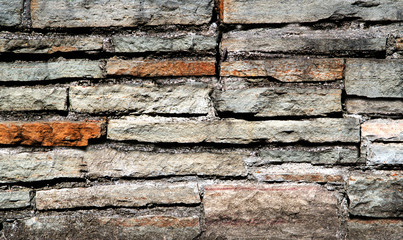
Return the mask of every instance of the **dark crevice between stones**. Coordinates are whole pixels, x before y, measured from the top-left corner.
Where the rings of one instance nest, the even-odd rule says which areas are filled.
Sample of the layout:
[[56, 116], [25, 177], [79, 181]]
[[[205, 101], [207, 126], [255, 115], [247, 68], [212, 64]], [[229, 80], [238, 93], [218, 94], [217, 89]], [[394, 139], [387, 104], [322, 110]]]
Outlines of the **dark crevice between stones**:
[[343, 112], [329, 113], [322, 115], [306, 115], [300, 116], [292, 115], [276, 116], [266, 117], [256, 116], [257, 113], [238, 113], [228, 112], [220, 111], [222, 112], [218, 112], [218, 116], [223, 119], [229, 118], [234, 119], [239, 119], [248, 121], [252, 122], [256, 121], [260, 121], [281, 120], [313, 120], [319, 118], [343, 118]]
[[247, 175], [235, 176], [210, 175], [206, 174], [203, 175], [199, 174], [168, 174], [166, 175], [151, 176], [137, 177], [131, 177], [127, 176], [121, 177], [112, 177], [108, 176], [96, 177], [88, 177], [86, 178], [92, 182], [108, 182], [125, 181], [141, 181], [139, 182], [166, 180], [169, 182], [171, 181], [177, 183], [184, 182], [188, 182], [190, 177], [192, 181], [213, 180], [246, 180], [248, 179]]
[[237, 59], [242, 60], [255, 60], [276, 59], [280, 58], [282, 59], [287, 58], [291, 59], [296, 58], [341, 58], [366, 58], [385, 59], [386, 55], [386, 51], [364, 51], [354, 50], [348, 51], [350, 50], [340, 51], [332, 51], [328, 53], [323, 53], [312, 51], [301, 51], [297, 50], [295, 51], [291, 51], [281, 52], [277, 51], [269, 52], [260, 51], [234, 52], [229, 52], [227, 53], [232, 59], [237, 60]]
[[349, 219], [352, 220], [361, 220], [368, 221], [385, 220], [390, 220], [403, 221], [403, 218], [401, 217], [374, 217], [364, 216], [354, 215], [350, 213], [349, 214]]
[[[196, 114], [188, 113], [177, 113], [179, 114], [171, 113], [143, 113], [129, 110], [127, 111], [118, 111], [104, 112], [100, 111], [95, 113], [83, 113], [89, 116], [99, 116], [97, 117], [107, 116], [112, 119], [119, 119], [120, 117], [127, 116], [134, 116], [132, 117], [139, 116], [143, 116], [162, 117], [183, 118], [202, 117], [207, 115], [207, 113], [200, 114], [194, 113]], [[74, 110], [70, 111], [74, 113]]]
[[29, 188], [34, 189], [40, 189], [46, 187], [57, 186], [58, 184], [65, 183], [75, 184], [78, 183], [84, 183], [87, 181], [83, 178], [53, 178], [55, 179], [47, 180], [36, 181], [24, 182], [18, 182], [4, 183], [0, 183], [0, 186], [17, 186]]

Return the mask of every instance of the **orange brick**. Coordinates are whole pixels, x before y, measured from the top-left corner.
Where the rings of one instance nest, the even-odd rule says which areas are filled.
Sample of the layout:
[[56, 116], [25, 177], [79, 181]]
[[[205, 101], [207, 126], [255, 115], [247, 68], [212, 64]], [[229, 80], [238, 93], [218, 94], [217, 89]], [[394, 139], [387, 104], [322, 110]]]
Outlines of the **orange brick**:
[[215, 76], [215, 61], [183, 61], [177, 60], [155, 61], [144, 61], [122, 60], [109, 60], [106, 67], [108, 75], [129, 75], [139, 77], [144, 77], [187, 76]]
[[99, 138], [102, 133], [102, 122], [95, 122], [6, 122], [0, 123], [0, 144], [13, 144], [30, 145], [53, 146], [84, 146], [88, 145], [88, 139]]

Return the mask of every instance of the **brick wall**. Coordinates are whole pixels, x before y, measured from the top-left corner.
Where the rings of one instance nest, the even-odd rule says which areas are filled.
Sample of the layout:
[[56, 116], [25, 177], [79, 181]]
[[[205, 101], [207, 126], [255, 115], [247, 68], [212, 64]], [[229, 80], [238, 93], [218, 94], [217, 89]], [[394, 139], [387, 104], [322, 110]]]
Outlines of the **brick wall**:
[[0, 0], [0, 239], [348, 239], [402, 239], [403, 230], [403, 1], [397, 0], [305, 0], [220, 0], [216, 2], [212, 0]]

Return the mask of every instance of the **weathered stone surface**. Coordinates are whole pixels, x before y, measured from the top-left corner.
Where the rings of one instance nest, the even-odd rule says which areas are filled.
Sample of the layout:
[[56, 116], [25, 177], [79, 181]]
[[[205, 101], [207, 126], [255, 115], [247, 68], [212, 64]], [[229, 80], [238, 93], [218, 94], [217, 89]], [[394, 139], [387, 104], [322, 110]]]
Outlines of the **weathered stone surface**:
[[112, 177], [148, 177], [178, 175], [204, 175], [227, 176], [244, 176], [246, 173], [243, 160], [247, 158], [246, 154], [234, 153], [168, 153], [160, 153], [133, 151], [120, 151], [110, 148], [97, 149], [91, 148], [87, 151], [85, 159], [88, 166], [88, 173], [90, 177], [101, 177], [105, 176]]
[[4, 236], [8, 239], [32, 239], [34, 240], [47, 239], [61, 240], [66, 239], [145, 239], [149, 240], [153, 239], [182, 240], [195, 238], [200, 232], [199, 218], [197, 216], [181, 217], [166, 215], [151, 215], [134, 217], [112, 216], [108, 217], [95, 215], [90, 213], [81, 213], [72, 215], [61, 215], [41, 216], [4, 224]]
[[65, 60], [67, 61], [47, 62], [48, 63], [40, 62], [34, 62], [0, 63], [0, 81], [28, 81], [51, 80], [67, 78], [101, 78], [103, 75], [100, 65], [101, 63], [97, 61], [77, 60]]
[[67, 106], [67, 88], [53, 87], [0, 87], [0, 111], [24, 111], [47, 110], [66, 110]]
[[57, 209], [62, 209], [82, 207], [106, 207], [110, 206], [131, 207], [141, 207], [151, 204], [155, 205], [162, 204], [196, 204], [200, 202], [197, 185], [193, 183], [171, 183], [168, 185], [161, 185], [150, 183], [144, 183], [140, 184], [125, 184], [97, 186], [86, 188], [55, 189], [51, 190], [37, 191], [36, 196], [36, 206], [38, 210]]
[[341, 112], [341, 90], [337, 89], [324, 89], [272, 88], [252, 88], [250, 89], [231, 90], [220, 92], [215, 91], [215, 105], [218, 112], [248, 113], [260, 117], [283, 116], [302, 116], [306, 115], [311, 116], [322, 116], [331, 113]]
[[217, 44], [217, 36], [207, 36], [194, 34], [190, 34], [175, 36], [149, 36], [148, 34], [143, 36], [113, 36], [112, 41], [114, 45], [114, 52], [159, 52], [182, 51], [205, 51], [214, 50]]
[[17, 25], [21, 23], [21, 15], [23, 8], [23, 0], [0, 0], [0, 26], [13, 26]]
[[253, 170], [252, 174], [258, 181], [279, 182], [304, 182], [335, 183], [344, 183], [346, 179], [347, 173], [341, 169], [333, 168], [326, 168], [317, 166], [313, 166], [309, 164], [301, 163], [303, 164], [286, 164], [270, 166]]
[[358, 18], [365, 21], [399, 21], [403, 20], [403, 16], [400, 10], [403, 8], [403, 4], [401, 1], [391, 0], [366, 1], [346, 0], [334, 0], [323, 6], [323, 1], [319, 0], [293, 0], [287, 1], [275, 0], [273, 1], [259, 0], [246, 1], [242, 0], [222, 0], [221, 18], [225, 23], [232, 24], [246, 24], [269, 23], [314, 22], [329, 19]]
[[83, 150], [57, 149], [46, 152], [35, 152], [20, 150], [16, 150], [9, 148], [4, 148], [0, 150], [0, 183], [27, 182], [49, 180], [60, 178], [78, 178], [83, 177], [83, 173], [86, 169], [86, 164], [83, 160]]
[[89, 139], [98, 138], [101, 136], [103, 122], [96, 121], [94, 122], [0, 122], [0, 144], [12, 144], [31, 145], [54, 146], [86, 146]]
[[361, 135], [362, 137], [371, 141], [403, 141], [403, 120], [397, 120], [379, 119], [370, 120], [365, 122], [361, 125]]
[[129, 75], [139, 77], [148, 77], [171, 76], [215, 76], [215, 60], [203, 61], [198, 61], [166, 60], [162, 61], [144, 60], [122, 60], [112, 59], [108, 61], [106, 66], [108, 75]]
[[383, 97], [396, 98], [403, 98], [403, 59], [349, 59], [346, 61], [345, 78], [345, 88], [348, 95], [352, 95], [363, 96], [371, 98]]
[[336, 147], [324, 147], [326, 148], [316, 149], [303, 148], [291, 149], [287, 148], [279, 149], [261, 150], [260, 153], [261, 159], [251, 161], [250, 164], [255, 164], [260, 165], [274, 163], [308, 163], [324, 165], [360, 163], [360, 159], [358, 155], [358, 149], [354, 148]]
[[323, 81], [330, 81], [342, 79], [343, 75], [344, 63], [343, 59], [302, 59], [281, 59], [259, 60], [242, 61], [226, 62], [222, 62], [221, 67], [221, 76], [250, 77], [272, 77], [280, 81], [285, 82]]
[[352, 174], [349, 179], [347, 191], [350, 201], [349, 211], [352, 215], [372, 217], [403, 217], [403, 171], [381, 171], [372, 173], [370, 172]]
[[0, 209], [25, 208], [30, 206], [30, 192], [28, 191], [1, 191], [0, 194]]
[[389, 100], [367, 99], [363, 100], [357, 99], [347, 99], [346, 104], [347, 110], [349, 113], [356, 114], [388, 114], [392, 115], [397, 114], [403, 114], [403, 101], [399, 100]]
[[283, 121], [279, 120], [265, 121], [255, 121], [251, 122], [243, 120], [230, 119], [210, 121], [189, 120], [184, 118], [142, 117], [130, 117], [119, 119], [109, 121], [107, 137], [113, 140], [134, 140], [142, 142], [163, 142], [196, 143], [205, 142], [245, 144], [258, 141], [273, 142], [293, 142], [304, 141], [316, 143], [325, 142], [359, 142], [359, 127], [358, 120], [350, 118], [344, 119], [320, 119], [296, 121]]
[[355, 219], [353, 220], [349, 220], [347, 224], [348, 228], [348, 239], [355, 240], [381, 240], [379, 239], [386, 240], [398, 240], [402, 238], [403, 228], [403, 220], [394, 219], [392, 220], [385, 219], [371, 220], [361, 220]]
[[159, 1], [145, 0], [147, 1], [133, 0], [98, 0], [89, 2], [87, 1], [76, 1], [54, 0], [50, 2], [46, 0], [33, 0], [31, 3], [31, 8], [32, 24], [34, 28], [63, 27], [65, 28], [88, 27], [109, 27], [113, 26], [126, 27], [132, 27], [140, 25], [163, 25], [167, 24], [196, 25], [205, 24], [209, 22], [211, 18], [214, 2], [209, 0], [193, 1], [185, 0]]
[[403, 38], [399, 38], [397, 39], [396, 40], [396, 50], [403, 50]]
[[261, 28], [242, 31], [232, 31], [227, 33], [223, 33], [223, 38], [221, 43], [221, 47], [229, 52], [266, 52], [270, 53], [281, 52], [295, 52], [307, 54], [317, 53], [318, 54], [327, 54], [340, 53], [345, 54], [353, 52], [386, 51], [386, 40], [389, 29], [370, 28], [365, 30], [361, 29], [325, 30], [312, 30], [306, 27], [284, 27], [286, 28], [274, 29]]
[[155, 113], [178, 114], [207, 114], [209, 111], [210, 99], [209, 94], [211, 89], [204, 85], [199, 86], [195, 85], [175, 86], [146, 86], [115, 85], [111, 86], [93, 86], [87, 87], [77, 86], [71, 87], [69, 92], [70, 110], [78, 112], [87, 112], [91, 113], [108, 112], [124, 112], [128, 111], [138, 113]]
[[367, 163], [370, 165], [403, 165], [403, 143], [390, 143], [386, 144], [380, 143], [372, 143], [368, 145], [367, 156]]
[[94, 51], [101, 51], [103, 47], [103, 38], [96, 36], [75, 36], [53, 35], [45, 36], [37, 34], [15, 34], [11, 35], [10, 33], [4, 32], [0, 34], [0, 52], [26, 53], [35, 54], [49, 54], [59, 52], [71, 52]]
[[258, 184], [253, 185], [216, 185], [206, 186], [203, 201], [205, 213], [207, 229], [207, 235], [222, 237], [229, 239], [249, 238], [256, 239], [265, 239], [269, 236], [273, 239], [337, 239], [336, 235], [341, 222], [338, 219], [337, 200], [334, 193], [328, 191], [324, 188], [317, 185], [305, 184], [289, 184], [285, 185], [275, 184], [268, 185]]

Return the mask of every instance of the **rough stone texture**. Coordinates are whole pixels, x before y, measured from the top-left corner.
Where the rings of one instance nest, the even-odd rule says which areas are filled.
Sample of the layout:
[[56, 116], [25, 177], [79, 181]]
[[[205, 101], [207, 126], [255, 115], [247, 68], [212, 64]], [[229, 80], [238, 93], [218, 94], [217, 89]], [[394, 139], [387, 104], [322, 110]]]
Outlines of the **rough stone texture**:
[[163, 25], [168, 24], [195, 25], [206, 24], [211, 20], [214, 1], [206, 0], [195, 1], [185, 0], [177, 0], [167, 1], [163, 0], [157, 1], [145, 0], [147, 1], [135, 0], [115, 0], [75, 1], [55, 0], [51, 1], [43, 0], [31, 0], [31, 7], [32, 24], [34, 28], [63, 27], [67, 28], [86, 27], [109, 27], [113, 26], [124, 27], [132, 27], [142, 25]]
[[348, 183], [347, 193], [350, 200], [350, 204], [349, 208], [350, 214], [358, 216], [375, 217], [403, 217], [403, 171], [380, 171], [378, 172], [353, 173], [350, 177]]
[[96, 121], [94, 122], [0, 122], [0, 144], [12, 144], [31, 145], [54, 146], [86, 146], [89, 139], [98, 138], [102, 135], [102, 126], [103, 122]]
[[349, 113], [356, 114], [391, 114], [389, 115], [403, 114], [403, 101], [401, 100], [389, 100], [367, 99], [363, 100], [357, 99], [347, 99], [346, 104], [347, 110]]
[[108, 75], [127, 75], [139, 77], [151, 77], [174, 76], [215, 76], [215, 61], [197, 61], [175, 60], [164, 60], [160, 61], [148, 60], [122, 60], [112, 59], [108, 61], [106, 66]]
[[270, 53], [275, 52], [295, 52], [307, 54], [324, 54], [361, 52], [362, 51], [368, 52], [373, 51], [377, 52], [386, 50], [386, 42], [387, 34], [393, 30], [378, 28], [370, 28], [365, 30], [361, 29], [325, 30], [312, 30], [307, 27], [300, 27], [290, 26], [290, 27], [270, 29], [261, 28], [242, 31], [232, 31], [227, 33], [223, 33], [223, 37], [221, 47], [229, 52], [266, 52]]
[[396, 50], [403, 50], [403, 38], [399, 38], [397, 39], [396, 40]]
[[207, 231], [207, 235], [221, 237], [228, 239], [250, 238], [255, 239], [264, 239], [268, 237], [275, 239], [337, 239], [336, 235], [340, 224], [338, 217], [337, 200], [334, 194], [317, 185], [298, 184], [291, 184], [283, 185], [275, 184], [269, 185], [256, 184], [252, 185], [216, 185], [206, 186], [203, 201], [205, 212]]
[[244, 176], [246, 173], [243, 160], [247, 158], [246, 154], [234, 153], [174, 153], [176, 154], [133, 151], [120, 151], [110, 148], [97, 149], [91, 148], [87, 151], [85, 159], [88, 166], [88, 173], [90, 177], [101, 177], [105, 176], [112, 177], [153, 177], [162, 176], [185, 175], [204, 175], [227, 176]]
[[67, 88], [51, 87], [28, 87], [30, 88], [22, 87], [0, 87], [0, 111], [24, 111], [47, 110], [58, 110], [62, 111], [67, 109]]
[[200, 232], [199, 219], [197, 216], [182, 217], [167, 215], [153, 215], [133, 217], [111, 216], [109, 217], [83, 213], [85, 214], [65, 215], [55, 215], [34, 217], [16, 222], [4, 224], [4, 236], [8, 239], [30, 239], [34, 240], [47, 239], [61, 240], [64, 239], [141, 239], [149, 240], [153, 239], [182, 240], [195, 238]]
[[25, 34], [20, 33], [11, 35], [11, 34], [7, 32], [0, 33], [0, 52], [6, 52], [30, 54], [50, 54], [58, 52], [71, 52], [94, 51], [101, 51], [103, 47], [103, 38], [96, 36], [75, 36], [53, 35]]
[[403, 20], [403, 15], [401, 11], [403, 4], [401, 1], [391, 0], [366, 1], [346, 0], [334, 0], [324, 5], [322, 0], [292, 0], [288, 1], [276, 0], [271, 1], [261, 0], [243, 1], [245, 0], [221, 0], [222, 9], [221, 16], [224, 23], [235, 24], [279, 23], [306, 22], [313, 22], [330, 19], [357, 18], [364, 21], [399, 21]]
[[24, 208], [30, 206], [30, 199], [31, 199], [29, 191], [0, 191], [0, 209]]
[[209, 105], [210, 99], [209, 94], [211, 89], [204, 85], [199, 86], [195, 85], [175, 86], [146, 86], [114, 85], [112, 86], [101, 86], [87, 87], [77, 86], [71, 87], [69, 92], [70, 110], [78, 112], [87, 112], [91, 113], [108, 112], [124, 112], [128, 111], [138, 113], [154, 113], [177, 114], [207, 114], [209, 111]]
[[272, 77], [279, 81], [286, 82], [322, 81], [330, 81], [342, 79], [343, 75], [344, 63], [344, 59], [306, 59], [302, 58], [300, 59], [281, 59], [259, 60], [240, 61], [228, 62], [222, 62], [221, 67], [221, 76], [250, 77]]
[[403, 98], [403, 59], [349, 59], [346, 61], [345, 78], [345, 88], [348, 95], [352, 95], [363, 96], [371, 98], [383, 97], [396, 98]]
[[15, 26], [21, 23], [21, 15], [23, 8], [23, 0], [0, 0], [0, 26]]
[[301, 163], [303, 164], [286, 164], [271, 166], [260, 168], [255, 169], [252, 173], [253, 177], [259, 181], [268, 182], [308, 182], [331, 183], [338, 183], [340, 184], [345, 182], [346, 171], [341, 170], [336, 168], [326, 168], [317, 166], [313, 166], [309, 164]]
[[370, 120], [365, 122], [361, 125], [361, 136], [366, 139], [372, 141], [403, 141], [403, 120], [397, 120], [379, 119]]
[[217, 44], [217, 36], [206, 36], [198, 34], [185, 34], [187, 35], [171, 36], [151, 36], [147, 35], [141, 36], [113, 36], [112, 41], [114, 44], [114, 51], [123, 53], [130, 52], [162, 52], [185, 51], [205, 51], [214, 50]]
[[361, 220], [356, 219], [352, 220], [349, 220], [347, 224], [349, 233], [348, 235], [348, 239], [355, 240], [399, 240], [402, 238], [403, 228], [403, 220], [394, 219], [390, 220], [386, 219], [370, 220]]
[[67, 61], [47, 62], [48, 63], [40, 62], [22, 62], [8, 63], [4, 62], [0, 63], [0, 81], [30, 81], [51, 80], [67, 78], [101, 78], [103, 75], [100, 65], [101, 63], [97, 61], [79, 60], [65, 60]]
[[130, 207], [143, 207], [148, 205], [171, 204], [197, 204], [201, 201], [198, 192], [197, 185], [193, 183], [172, 183], [168, 185], [161, 185], [150, 183], [142, 183], [140, 184], [124, 184], [97, 186], [86, 188], [74, 188], [37, 191], [36, 196], [36, 206], [38, 210], [57, 209], [63, 209], [83, 207], [107, 207], [111, 206]]
[[57, 149], [46, 152], [34, 152], [27, 150], [17, 150], [10, 148], [2, 148], [0, 151], [0, 183], [26, 182], [50, 180], [60, 178], [78, 178], [83, 177], [84, 171], [86, 171], [86, 164], [83, 160], [83, 150]]
[[218, 112], [248, 113], [258, 117], [285, 116], [324, 116], [327, 114], [332, 113], [341, 112], [341, 90], [337, 89], [319, 89], [277, 88], [250, 88], [252, 89], [231, 90], [220, 92], [215, 91], [215, 106]]
[[372, 143], [368, 145], [367, 156], [367, 164], [372, 165], [403, 165], [403, 143], [390, 143], [386, 144], [380, 143]]
[[213, 143], [228, 143], [245, 144], [258, 141], [271, 142], [285, 142], [289, 143], [293, 142], [304, 141], [315, 143], [328, 142], [359, 142], [359, 129], [358, 120], [350, 118], [344, 119], [322, 119], [295, 121], [282, 121], [278, 120], [266, 121], [250, 121], [232, 119], [207, 121], [190, 120], [182, 118], [142, 117], [128, 117], [109, 121], [107, 137], [112, 140], [134, 140], [142, 142], [167, 142], [190, 143], [212, 142]]
[[259, 165], [275, 163], [308, 163], [325, 165], [332, 164], [349, 164], [360, 163], [360, 159], [358, 155], [358, 149], [354, 148], [334, 147], [326, 147], [322, 149], [309, 149], [305, 148], [295, 149], [289, 149], [287, 148], [281, 149], [261, 150], [260, 153], [261, 159], [252, 161], [249, 163]]

